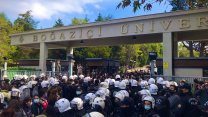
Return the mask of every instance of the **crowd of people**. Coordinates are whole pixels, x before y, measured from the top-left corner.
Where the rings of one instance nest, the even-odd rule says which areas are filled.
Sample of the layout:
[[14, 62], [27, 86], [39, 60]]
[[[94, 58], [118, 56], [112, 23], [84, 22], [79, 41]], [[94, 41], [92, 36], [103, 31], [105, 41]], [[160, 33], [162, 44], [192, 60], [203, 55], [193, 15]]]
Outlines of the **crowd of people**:
[[195, 78], [194, 83], [190, 84], [183, 80], [179, 82], [165, 80], [163, 77], [151, 78], [145, 78], [139, 73], [132, 73], [108, 75], [103, 73], [104, 74], [85, 75], [75, 75], [71, 76], [63, 75], [57, 75], [53, 77], [49, 77], [43, 74], [39, 76], [32, 75], [28, 77], [27, 75], [15, 75], [12, 81], [6, 80], [1, 81], [0, 88], [1, 88], [0, 95], [0, 117], [208, 117], [208, 83], [204, 81], [199, 81]]

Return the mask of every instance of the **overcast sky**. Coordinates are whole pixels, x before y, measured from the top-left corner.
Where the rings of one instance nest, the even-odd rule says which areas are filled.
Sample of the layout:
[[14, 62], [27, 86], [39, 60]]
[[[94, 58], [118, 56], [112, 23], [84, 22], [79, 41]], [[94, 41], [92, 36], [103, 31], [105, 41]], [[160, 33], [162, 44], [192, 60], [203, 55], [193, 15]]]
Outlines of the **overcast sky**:
[[152, 10], [147, 12], [148, 11], [139, 10], [138, 12], [134, 13], [133, 14], [132, 9], [133, 8], [129, 7], [125, 9], [116, 9], [117, 4], [122, 0], [0, 0], [0, 12], [1, 12], [5, 13], [10, 20], [13, 21], [18, 17], [18, 14], [23, 13], [29, 10], [33, 11], [32, 12], [32, 15], [35, 20], [39, 22], [37, 28], [49, 28], [53, 26], [55, 21], [60, 17], [63, 21], [65, 25], [69, 25], [71, 23], [71, 19], [75, 17], [80, 18], [85, 18], [86, 16], [91, 20], [89, 21], [93, 22], [100, 12], [103, 16], [112, 15], [114, 19], [121, 18], [130, 17], [134, 16], [151, 14], [158, 13], [169, 12], [171, 8], [172, 7], [168, 4], [170, 3], [155, 4], [155, 6]]

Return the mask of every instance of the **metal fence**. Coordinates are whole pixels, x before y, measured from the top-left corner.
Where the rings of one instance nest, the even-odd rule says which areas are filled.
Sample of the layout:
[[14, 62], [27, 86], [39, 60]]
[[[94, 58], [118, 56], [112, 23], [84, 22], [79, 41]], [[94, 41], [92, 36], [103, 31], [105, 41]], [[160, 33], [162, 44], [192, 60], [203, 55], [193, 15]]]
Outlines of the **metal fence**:
[[[182, 76], [166, 76], [160, 75], [156, 75], [152, 77], [156, 78], [157, 77], [161, 77], [165, 79], [166, 80], [172, 80], [178, 82], [181, 80], [185, 80], [190, 83], [193, 83], [194, 81], [194, 79], [198, 79], [200, 81], [208, 81], [208, 77], [194, 77], [186, 76], [188, 77]], [[43, 73], [43, 72], [35, 70], [7, 70], [7, 74], [8, 78], [9, 79], [11, 80], [14, 76], [14, 75], [18, 74], [16, 75], [25, 75], [29, 76], [32, 75], [41, 76], [39, 75]], [[68, 77], [69, 73], [68, 71], [56, 72], [48, 71], [43, 74], [48, 75], [46, 76], [51, 77], [57, 75], [67, 75]], [[4, 70], [1, 70], [0, 77], [3, 78], [4, 72]], [[148, 75], [149, 76], [144, 76], [147, 78], [151, 77]]]
[[156, 77], [161, 77], [165, 79], [166, 80], [172, 80], [178, 82], [181, 80], [184, 80], [188, 82], [189, 83], [193, 83], [194, 81], [194, 79], [196, 79], [200, 81], [208, 81], [208, 77], [197, 77], [183, 76], [169, 76], [157, 75], [153, 76]]
[[[43, 72], [35, 70], [8, 70], [6, 71], [7, 73], [8, 80], [9, 78], [10, 80], [13, 79], [14, 75], [25, 75], [29, 76], [33, 75], [40, 76]], [[67, 77], [69, 73], [67, 72], [69, 71], [58, 72], [46, 71], [48, 72], [43, 73], [49, 77], [51, 77], [57, 75], [67, 75]], [[3, 70], [2, 69], [0, 75], [0, 76], [2, 80], [5, 71]]]

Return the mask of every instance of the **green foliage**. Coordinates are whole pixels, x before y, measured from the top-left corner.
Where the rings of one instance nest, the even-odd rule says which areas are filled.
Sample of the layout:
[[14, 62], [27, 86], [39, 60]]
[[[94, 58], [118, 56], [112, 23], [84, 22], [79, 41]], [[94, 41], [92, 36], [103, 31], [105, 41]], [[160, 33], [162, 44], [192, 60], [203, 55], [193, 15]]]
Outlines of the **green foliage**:
[[[137, 65], [142, 66], [148, 64], [149, 64], [148, 55], [149, 57], [149, 52], [157, 52], [159, 57], [162, 57], [162, 44], [158, 43], [160, 44], [140, 44], [130, 45], [112, 46], [100, 46], [96, 47], [80, 48], [75, 48], [74, 50], [74, 54], [75, 60], [82, 62], [85, 58], [111, 58], [115, 59], [120, 60], [121, 65], [125, 65], [124, 66], [128, 65], [133, 66]], [[104, 17], [100, 14], [99, 14], [95, 21], [97, 22], [100, 21], [104, 21], [112, 19], [112, 16], [108, 15], [109, 16]], [[75, 25], [83, 23], [83, 19], [75, 19], [71, 22], [75, 24], [72, 25]]]
[[35, 28], [37, 24], [32, 18], [31, 13], [31, 11], [27, 11], [26, 13], [22, 14], [20, 14], [18, 18], [14, 21], [14, 24], [13, 24], [7, 19], [5, 14], [0, 14], [0, 51], [0, 64], [3, 64], [3, 57], [7, 57], [8, 58], [8, 62], [9, 64], [17, 62], [19, 59], [32, 58], [38, 58], [39, 54], [39, 51], [37, 50], [29, 49], [25, 49], [15, 46], [11, 46], [10, 43], [10, 39], [9, 35], [12, 35], [10, 34], [21, 32], [35, 30]]
[[14, 21], [14, 25], [24, 26], [23, 27], [23, 31], [28, 31], [35, 30], [36, 26], [37, 26], [38, 22], [37, 22], [32, 18], [31, 13], [33, 11], [27, 11], [27, 12], [23, 14], [19, 14], [19, 17]]
[[163, 3], [161, 2], [165, 1], [163, 2], [167, 4], [168, 3], [173, 6], [173, 11], [178, 10], [187, 10], [197, 8], [207, 7], [208, 5], [208, 0], [121, 0], [121, 1], [117, 6], [117, 8], [125, 8], [129, 6], [132, 6], [133, 8], [133, 12], [137, 12], [136, 11], [141, 9], [143, 7], [144, 10], [151, 10], [153, 6], [154, 8], [154, 3]]
[[[22, 14], [19, 14], [18, 18], [14, 21], [14, 25], [13, 28], [17, 31], [15, 32], [19, 32], [30, 31], [35, 30], [38, 23], [39, 22], [36, 22], [33, 18], [31, 14], [31, 11], [28, 11]], [[16, 47], [16, 52], [12, 55], [14, 60], [17, 61], [20, 59], [38, 59], [39, 57], [39, 50], [35, 49], [27, 48]]]
[[97, 18], [95, 20], [96, 22], [103, 21], [107, 21], [112, 19], [113, 18], [112, 15], [109, 15], [104, 17], [100, 14], [102, 13], [99, 13]]
[[61, 19], [59, 17], [59, 19], [55, 21], [55, 25], [52, 27], [60, 27], [64, 26], [64, 25]]
[[[111, 48], [108, 46], [99, 46], [97, 47], [80, 48], [75, 48], [74, 51], [74, 56], [76, 60], [81, 61], [85, 59], [86, 58], [110, 58], [111, 52]], [[74, 25], [87, 24], [89, 20], [87, 18], [83, 19], [79, 19], [75, 18], [73, 19], [72, 20], [72, 25]], [[110, 16], [106, 17], [101, 16], [101, 14], [99, 14], [97, 19], [95, 20], [98, 21], [102, 21], [110, 19]]]
[[4, 60], [3, 62], [3, 57], [6, 57], [8, 59], [8, 63], [12, 63], [13, 62], [12, 58], [12, 54], [16, 52], [16, 48], [15, 46], [11, 46], [10, 43], [10, 39], [9, 35], [13, 32], [15, 31], [12, 28], [12, 23], [6, 18], [5, 14], [0, 14], [0, 64], [3, 64]]
[[73, 18], [71, 22], [72, 22], [72, 25], [76, 25], [87, 24], [89, 20], [86, 18], [85, 19], [79, 18], [80, 19], [76, 18]]
[[8, 67], [8, 71], [20, 70], [24, 70], [31, 71], [38, 70], [34, 68], [30, 68], [20, 67]]

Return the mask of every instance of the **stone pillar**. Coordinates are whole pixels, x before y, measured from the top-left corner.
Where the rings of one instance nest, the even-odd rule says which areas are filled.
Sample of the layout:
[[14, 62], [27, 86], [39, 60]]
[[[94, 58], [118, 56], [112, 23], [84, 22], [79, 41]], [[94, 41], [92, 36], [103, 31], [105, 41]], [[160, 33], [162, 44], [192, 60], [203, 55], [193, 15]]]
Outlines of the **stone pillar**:
[[174, 58], [178, 58], [179, 57], [178, 48], [178, 33], [174, 33], [173, 39], [174, 37], [173, 41], [174, 39], [173, 43], [173, 47], [174, 51], [173, 50]]
[[0, 80], [4, 80], [8, 78], [7, 73], [7, 60], [5, 60], [4, 66], [4, 70], [2, 79]]
[[73, 67], [74, 63], [73, 56], [73, 48], [71, 47], [72, 48], [67, 48], [67, 59], [69, 62], [68, 70], [69, 76], [73, 75]]
[[163, 33], [163, 75], [168, 76], [172, 76], [173, 74], [172, 63], [173, 65], [172, 57], [173, 59], [173, 40], [172, 33], [170, 32], [166, 32], [168, 33]]
[[39, 63], [39, 67], [43, 73], [45, 73], [47, 69], [46, 66], [46, 61], [48, 57], [48, 48], [46, 43], [42, 42], [40, 44], [40, 54]]

